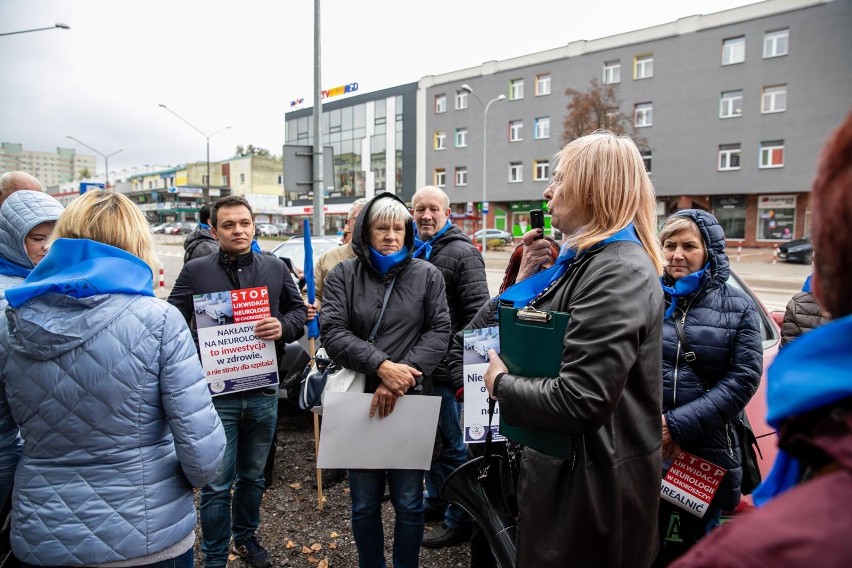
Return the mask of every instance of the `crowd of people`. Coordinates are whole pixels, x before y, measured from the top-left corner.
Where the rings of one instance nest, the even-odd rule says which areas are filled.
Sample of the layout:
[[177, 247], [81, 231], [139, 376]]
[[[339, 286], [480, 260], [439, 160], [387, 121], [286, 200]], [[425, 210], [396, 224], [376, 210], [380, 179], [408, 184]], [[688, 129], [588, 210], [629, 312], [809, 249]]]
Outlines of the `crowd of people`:
[[[553, 224], [566, 238], [560, 246], [537, 228], [527, 232], [512, 256], [499, 294], [490, 298], [482, 254], [451, 220], [450, 199], [442, 189], [430, 185], [416, 191], [409, 206], [390, 192], [354, 202], [345, 226], [345, 244], [323, 255], [315, 266], [316, 302], [307, 302], [283, 260], [258, 250], [252, 206], [241, 196], [225, 196], [202, 208], [197, 229], [185, 239], [185, 263], [167, 301], [155, 299], [152, 280], [159, 266], [144, 216], [126, 196], [98, 190], [87, 192], [64, 209], [30, 175], [14, 171], [0, 177], [0, 497], [11, 504], [11, 546], [22, 566], [192, 567], [198, 517], [204, 567], [223, 568], [234, 553], [253, 568], [276, 565], [258, 538], [266, 463], [278, 421], [276, 384], [212, 395], [200, 360], [197, 295], [266, 286], [270, 315], [251, 323], [253, 336], [274, 345], [277, 355], [304, 334], [306, 322], [319, 316], [321, 344], [336, 363], [365, 375], [371, 420], [393, 415], [402, 396], [440, 397], [434, 444], [430, 469], [348, 469], [352, 530], [361, 568], [387, 566], [381, 509], [386, 490], [394, 512], [392, 566], [418, 567], [421, 547], [442, 548], [470, 541], [472, 567], [503, 566], [470, 513], [441, 495], [442, 484], [481, 448], [465, 445], [462, 433], [462, 332], [497, 325], [500, 313], [568, 314], [559, 362], [552, 376], [537, 376], [491, 350], [483, 383], [506, 425], [562, 436], [560, 455], [515, 442], [494, 446], [509, 459], [511, 506], [518, 526], [512, 568], [580, 566], [840, 566], [852, 563], [845, 536], [852, 527], [844, 497], [852, 497], [852, 385], [848, 373], [852, 299], [846, 287], [851, 265], [852, 114], [825, 147], [813, 193], [815, 272], [788, 308], [784, 348], [769, 371], [769, 423], [778, 429], [779, 458], [753, 498], [760, 507], [719, 526], [722, 512], [735, 509], [741, 498], [741, 447], [735, 422], [760, 385], [763, 356], [758, 310], [748, 295], [730, 283], [724, 233], [712, 214], [698, 209], [676, 211], [658, 231], [654, 190], [637, 147], [629, 138], [601, 130], [569, 142], [554, 157], [551, 182], [543, 194]], [[689, 453], [727, 470], [703, 517], [661, 499], [661, 480], [675, 460]], [[674, 522], [681, 542], [666, 540]]]

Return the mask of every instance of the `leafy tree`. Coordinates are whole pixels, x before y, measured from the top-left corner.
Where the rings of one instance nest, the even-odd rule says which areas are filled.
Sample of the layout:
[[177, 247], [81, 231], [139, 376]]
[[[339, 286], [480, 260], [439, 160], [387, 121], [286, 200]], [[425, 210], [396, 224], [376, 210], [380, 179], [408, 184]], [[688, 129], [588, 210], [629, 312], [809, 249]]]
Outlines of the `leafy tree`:
[[235, 151], [235, 155], [241, 157], [243, 156], [254, 155], [261, 157], [276, 157], [270, 154], [268, 149], [257, 147], [251, 144], [245, 146], [241, 145], [237, 145]]
[[81, 168], [78, 174], [78, 178], [79, 180], [86, 179], [91, 177], [91, 174], [88, 168], [84, 167], [82, 168]]
[[597, 79], [593, 78], [590, 82], [588, 90], [582, 91], [571, 88], [566, 89], [565, 93], [569, 98], [569, 102], [566, 107], [567, 111], [563, 124], [563, 142], [567, 143], [598, 129], [607, 129], [619, 135], [628, 134], [640, 148], [647, 146], [645, 139], [637, 136], [630, 116], [620, 111], [621, 103], [617, 90], [617, 84], [601, 85]]

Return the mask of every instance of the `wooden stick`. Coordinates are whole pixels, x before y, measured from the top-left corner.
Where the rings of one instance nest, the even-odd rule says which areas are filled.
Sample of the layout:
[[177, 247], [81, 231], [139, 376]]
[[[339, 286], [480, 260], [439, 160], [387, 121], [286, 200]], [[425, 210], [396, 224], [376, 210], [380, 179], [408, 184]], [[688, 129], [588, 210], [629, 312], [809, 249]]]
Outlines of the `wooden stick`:
[[[323, 510], [323, 493], [322, 484], [321, 469], [317, 466], [316, 471], [318, 507], [319, 512]], [[319, 441], [320, 434], [319, 415], [314, 413], [313, 419], [314, 423], [315, 458], [318, 459]], [[309, 348], [311, 360], [313, 361], [315, 357], [315, 338], [309, 338]]]

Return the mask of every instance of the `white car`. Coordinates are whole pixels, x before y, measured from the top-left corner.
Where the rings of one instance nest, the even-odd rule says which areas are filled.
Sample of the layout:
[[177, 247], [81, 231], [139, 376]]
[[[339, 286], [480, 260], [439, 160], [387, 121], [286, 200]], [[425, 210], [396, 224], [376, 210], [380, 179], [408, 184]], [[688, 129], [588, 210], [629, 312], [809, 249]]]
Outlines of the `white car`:
[[272, 236], [280, 236], [280, 231], [278, 227], [274, 225], [270, 224], [259, 224], [257, 228], [260, 235], [265, 237]]

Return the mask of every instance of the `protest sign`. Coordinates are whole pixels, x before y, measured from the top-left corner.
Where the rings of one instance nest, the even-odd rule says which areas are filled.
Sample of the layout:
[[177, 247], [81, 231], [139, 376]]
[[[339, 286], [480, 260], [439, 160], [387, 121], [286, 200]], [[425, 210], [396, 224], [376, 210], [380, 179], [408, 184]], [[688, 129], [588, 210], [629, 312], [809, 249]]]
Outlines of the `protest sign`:
[[211, 395], [215, 396], [240, 391], [255, 389], [278, 384], [277, 358], [273, 341], [260, 339], [254, 334], [255, 323], [271, 315], [267, 287], [258, 287], [194, 295], [193, 300], [202, 365]]
[[679, 507], [699, 517], [703, 518], [727, 470], [692, 454], [682, 451], [677, 456], [662, 481], [661, 492], [661, 497]]
[[[464, 386], [464, 443], [485, 443], [488, 427], [488, 394], [483, 379], [484, 374], [488, 367], [488, 350], [493, 349], [499, 353], [499, 329], [495, 327], [478, 329], [464, 330], [464, 345], [463, 364]], [[506, 439], [499, 434], [499, 402], [495, 407], [491, 429], [494, 441], [501, 441]]]

